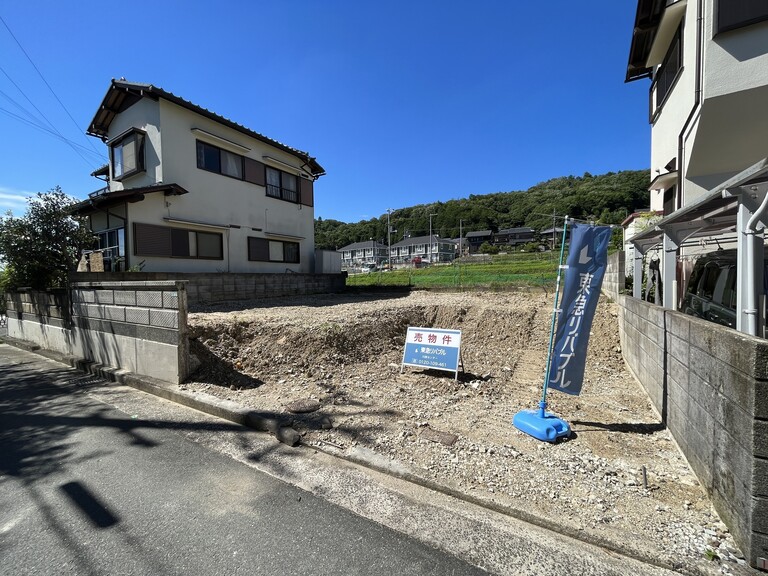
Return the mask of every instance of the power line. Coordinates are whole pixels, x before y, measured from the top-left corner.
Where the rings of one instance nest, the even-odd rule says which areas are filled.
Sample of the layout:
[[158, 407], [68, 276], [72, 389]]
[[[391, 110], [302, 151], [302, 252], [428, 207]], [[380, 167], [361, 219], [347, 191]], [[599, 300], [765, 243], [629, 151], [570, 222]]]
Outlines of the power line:
[[88, 139], [81, 131], [80, 127], [75, 120], [72, 115], [60, 99], [31, 58], [13, 33], [8, 25], [0, 15], [0, 20], [8, 31], [11, 36], [14, 40], [50, 91], [72, 122], [78, 132], [82, 134], [94, 152], [98, 153], [91, 140]]
[[89, 161], [81, 155], [77, 148], [81, 149], [85, 153], [98, 156], [98, 160], [103, 162], [105, 159], [104, 155], [92, 151], [85, 147], [38, 123], [26, 119], [4, 108], [0, 107], [0, 112], [4, 113], [8, 116], [30, 127], [46, 133], [68, 144], [85, 161], [90, 165], [93, 166], [93, 162]]
[[[65, 137], [61, 133], [45, 115], [31, 100], [21, 88], [0, 65], [0, 70], [32, 106], [48, 124], [57, 137], [69, 145], [76, 154], [87, 164], [94, 168], [94, 164], [83, 156], [78, 149], [74, 147], [73, 142]], [[94, 148], [94, 153], [98, 154], [98, 153]], [[45, 128], [42, 126], [37, 126], [40, 128]]]

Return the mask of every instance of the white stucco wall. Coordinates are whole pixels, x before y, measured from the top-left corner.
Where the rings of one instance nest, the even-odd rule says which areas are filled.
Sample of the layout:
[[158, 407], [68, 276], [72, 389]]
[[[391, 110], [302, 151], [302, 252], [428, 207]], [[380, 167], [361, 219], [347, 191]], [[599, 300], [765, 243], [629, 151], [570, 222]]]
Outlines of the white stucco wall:
[[143, 99], [116, 116], [109, 127], [109, 141], [132, 128], [137, 128], [146, 132], [147, 136], [145, 142], [145, 161], [146, 171], [133, 175], [121, 181], [110, 180], [110, 187], [112, 191], [151, 185], [163, 181], [163, 174], [161, 150], [161, 134], [160, 111], [158, 102], [147, 98]]
[[[705, 36], [708, 40], [704, 44], [704, 90], [707, 98], [715, 98], [723, 95], [768, 85], [768, 21], [721, 33], [713, 38], [714, 17], [705, 19]], [[711, 14], [713, 0], [706, 0]]]
[[[197, 128], [245, 147], [250, 151], [232, 147], [231, 151], [264, 163], [263, 155], [267, 155], [299, 168], [303, 161], [281, 150], [162, 99], [157, 102], [145, 99], [114, 118], [109, 135], [113, 137], [132, 127], [142, 128], [148, 135], [146, 163], [148, 172], [124, 179], [123, 185], [132, 188], [162, 182], [166, 184], [175, 183], [188, 190], [189, 194], [165, 197], [162, 193], [147, 194], [145, 200], [128, 205], [129, 228], [126, 241], [130, 256], [129, 267], [144, 262], [143, 271], [196, 272], [311, 272], [314, 258], [314, 208], [266, 196], [266, 187], [197, 168], [196, 139], [207, 139], [191, 129]], [[134, 255], [133, 222], [188, 228], [223, 234], [223, 260], [148, 257]], [[281, 241], [298, 242], [300, 246], [300, 263], [248, 261], [248, 236]], [[191, 224], [167, 222], [164, 218], [207, 223], [227, 228], [212, 228]], [[227, 149], [227, 145], [215, 140], [207, 140], [213, 145]], [[113, 189], [122, 188], [121, 183], [115, 183]], [[286, 166], [274, 165], [285, 172]]]
[[[677, 158], [677, 167], [683, 171], [682, 205], [689, 205], [727, 179], [765, 156], [765, 135], [768, 131], [768, 108], [763, 104], [768, 98], [768, 21], [719, 34], [713, 37], [716, 16], [714, 0], [704, 0], [702, 10], [702, 80], [699, 106], [694, 110], [696, 81], [697, 31], [697, 2], [688, 2], [683, 22], [683, 70], [652, 126], [651, 179], [655, 178], [672, 158]], [[651, 209], [662, 209], [662, 193], [651, 193]], [[678, 149], [680, 135], [690, 115], [691, 119], [683, 134], [682, 158]]]

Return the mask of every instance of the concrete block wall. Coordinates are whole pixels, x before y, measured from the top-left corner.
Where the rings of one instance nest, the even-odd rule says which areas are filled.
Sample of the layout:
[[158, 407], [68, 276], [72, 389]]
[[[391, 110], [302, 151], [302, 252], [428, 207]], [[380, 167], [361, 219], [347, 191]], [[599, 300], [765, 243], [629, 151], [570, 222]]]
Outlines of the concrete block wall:
[[85, 282], [72, 284], [69, 292], [39, 293], [22, 292], [9, 294], [7, 300], [9, 311], [8, 336], [30, 342], [47, 350], [170, 382], [182, 382], [188, 374], [189, 366], [186, 283], [179, 281], [138, 282]]
[[64, 289], [45, 292], [26, 290], [5, 294], [8, 320], [8, 335], [13, 338], [33, 342], [43, 348], [63, 354], [68, 354], [70, 343], [69, 329], [71, 320], [68, 292]]
[[761, 558], [768, 558], [768, 341], [744, 335], [734, 330], [625, 296], [620, 296], [620, 331], [625, 361], [649, 395], [716, 508], [754, 567]]
[[607, 266], [602, 285], [602, 291], [613, 300], [616, 300], [619, 294], [624, 290], [625, 284], [625, 251], [617, 251], [608, 256]]
[[71, 294], [72, 306], [72, 354], [101, 363], [171, 382], [181, 382], [188, 374], [187, 303], [185, 282], [175, 281], [146, 281], [137, 283], [83, 282], [72, 284]]
[[344, 291], [346, 286], [346, 274], [301, 274], [295, 273], [275, 274], [217, 273], [185, 273], [137, 272], [109, 273], [81, 272], [70, 274], [70, 282], [120, 282], [163, 281], [185, 281], [187, 285], [187, 298], [190, 305], [264, 298], [338, 292]]

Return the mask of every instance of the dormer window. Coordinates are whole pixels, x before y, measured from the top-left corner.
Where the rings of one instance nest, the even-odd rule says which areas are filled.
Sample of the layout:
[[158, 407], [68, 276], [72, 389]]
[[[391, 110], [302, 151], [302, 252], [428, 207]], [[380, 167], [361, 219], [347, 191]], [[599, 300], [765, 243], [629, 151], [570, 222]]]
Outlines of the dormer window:
[[137, 129], [132, 129], [127, 132], [122, 134], [109, 143], [111, 153], [112, 171], [112, 178], [115, 180], [121, 180], [136, 173], [145, 171], [145, 143], [146, 133]]

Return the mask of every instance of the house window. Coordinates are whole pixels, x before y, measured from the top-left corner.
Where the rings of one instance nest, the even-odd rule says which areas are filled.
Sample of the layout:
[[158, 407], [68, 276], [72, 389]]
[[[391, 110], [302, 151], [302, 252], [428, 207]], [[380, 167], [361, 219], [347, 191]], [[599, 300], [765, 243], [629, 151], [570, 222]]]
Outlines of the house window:
[[717, 3], [717, 33], [735, 29], [750, 25], [768, 19], [768, 4], [763, 0], [719, 0]]
[[114, 229], [101, 231], [95, 234], [98, 244], [97, 248], [102, 251], [104, 262], [104, 270], [109, 271], [121, 271], [123, 267], [125, 252], [125, 229], [122, 227]]
[[217, 147], [198, 140], [196, 144], [197, 146], [197, 167], [201, 169], [221, 174], [242, 180], [244, 172], [243, 167], [244, 160], [242, 156]]
[[122, 135], [110, 143], [112, 166], [112, 174], [114, 180], [121, 180], [136, 173], [141, 172], [145, 170], [145, 133], [132, 128], [129, 132]]
[[248, 237], [248, 257], [249, 261], [279, 262], [292, 263], [300, 263], [300, 245], [296, 242], [270, 240], [262, 238]]
[[298, 179], [296, 175], [284, 172], [280, 170], [270, 167], [266, 167], [267, 185], [267, 195], [276, 198], [291, 202], [298, 202]]
[[682, 26], [678, 28], [670, 47], [662, 63], [654, 76], [654, 81], [652, 87], [652, 92], [655, 92], [655, 109], [658, 110], [663, 104], [671, 90], [677, 78], [679, 72], [682, 68]]
[[208, 232], [148, 224], [134, 223], [134, 253], [138, 256], [149, 256], [223, 260], [223, 235], [219, 233]]

